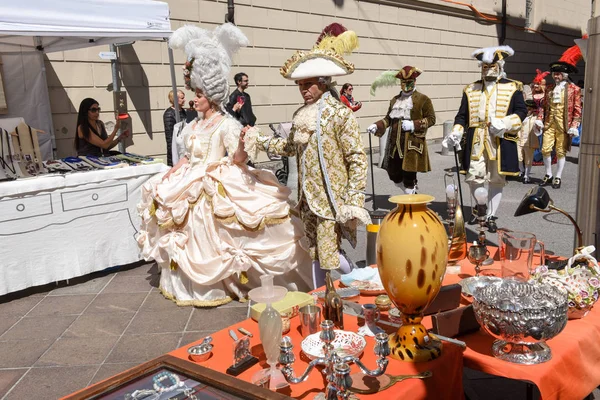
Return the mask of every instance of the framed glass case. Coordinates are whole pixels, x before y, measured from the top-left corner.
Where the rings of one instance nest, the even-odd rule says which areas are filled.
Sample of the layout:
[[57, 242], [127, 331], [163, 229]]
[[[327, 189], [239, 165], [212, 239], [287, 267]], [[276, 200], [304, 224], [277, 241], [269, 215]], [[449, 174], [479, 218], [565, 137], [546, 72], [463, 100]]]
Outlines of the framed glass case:
[[254, 385], [250, 383], [173, 356], [165, 355], [121, 373], [66, 397], [65, 400], [85, 399], [104, 400], [216, 400], [231, 400], [246, 399], [250, 400], [289, 399], [289, 397]]

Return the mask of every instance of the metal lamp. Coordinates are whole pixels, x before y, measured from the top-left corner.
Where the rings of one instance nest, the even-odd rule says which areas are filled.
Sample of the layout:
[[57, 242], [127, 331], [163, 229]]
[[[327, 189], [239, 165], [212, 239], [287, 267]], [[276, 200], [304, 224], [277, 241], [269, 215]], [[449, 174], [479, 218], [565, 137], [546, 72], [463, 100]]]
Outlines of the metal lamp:
[[578, 246], [575, 251], [577, 254], [583, 247], [583, 235], [581, 230], [573, 217], [571, 216], [565, 211], [555, 206], [547, 191], [542, 187], [537, 186], [532, 188], [527, 192], [517, 208], [514, 215], [516, 217], [539, 211], [547, 213], [554, 211], [559, 212], [567, 217], [574, 226], [577, 234]]

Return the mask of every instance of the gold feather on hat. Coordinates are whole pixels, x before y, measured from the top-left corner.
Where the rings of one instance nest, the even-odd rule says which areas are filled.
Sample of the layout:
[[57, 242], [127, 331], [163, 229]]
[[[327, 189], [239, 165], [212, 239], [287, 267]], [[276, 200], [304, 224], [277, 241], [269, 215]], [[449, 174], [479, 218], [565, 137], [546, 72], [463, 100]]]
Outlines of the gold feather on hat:
[[348, 30], [337, 36], [326, 34], [321, 40], [315, 47], [316, 48], [324, 50], [330, 50], [340, 55], [350, 54], [359, 47], [359, 42], [357, 34], [353, 31]]

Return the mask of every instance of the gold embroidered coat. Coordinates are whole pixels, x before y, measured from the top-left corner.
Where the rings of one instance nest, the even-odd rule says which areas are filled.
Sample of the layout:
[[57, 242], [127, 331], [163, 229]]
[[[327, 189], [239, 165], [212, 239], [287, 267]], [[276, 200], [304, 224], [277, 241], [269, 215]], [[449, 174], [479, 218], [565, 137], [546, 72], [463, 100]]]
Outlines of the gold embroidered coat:
[[[345, 206], [364, 207], [368, 162], [363, 146], [357, 121], [352, 111], [330, 95], [325, 94], [321, 99], [324, 103], [320, 121], [320, 134], [312, 133], [306, 144], [300, 144], [295, 138], [297, 127], [294, 120], [288, 139], [259, 135], [257, 139], [258, 146], [268, 153], [291, 157], [295, 156], [298, 167], [298, 176], [299, 200], [304, 198], [313, 213], [324, 219], [335, 220]], [[346, 236], [354, 246], [357, 229], [345, 225], [344, 229], [351, 237]]]

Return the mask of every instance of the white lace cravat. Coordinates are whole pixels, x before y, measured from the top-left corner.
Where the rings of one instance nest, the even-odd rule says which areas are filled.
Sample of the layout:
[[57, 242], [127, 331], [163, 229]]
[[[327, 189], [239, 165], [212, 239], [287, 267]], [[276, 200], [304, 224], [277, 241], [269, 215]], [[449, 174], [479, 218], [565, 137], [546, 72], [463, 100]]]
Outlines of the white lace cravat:
[[413, 107], [412, 94], [414, 93], [414, 89], [413, 91], [407, 93], [403, 92], [401, 94], [394, 104], [390, 113], [390, 118], [395, 119], [410, 119], [410, 112]]

